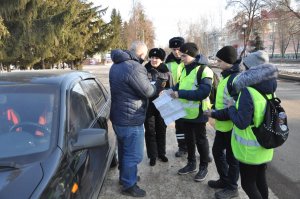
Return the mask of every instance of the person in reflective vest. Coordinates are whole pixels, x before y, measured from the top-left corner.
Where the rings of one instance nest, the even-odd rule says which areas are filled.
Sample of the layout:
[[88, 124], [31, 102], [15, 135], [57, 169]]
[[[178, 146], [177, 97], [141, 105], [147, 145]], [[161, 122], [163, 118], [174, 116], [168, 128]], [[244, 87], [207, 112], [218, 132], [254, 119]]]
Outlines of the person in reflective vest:
[[[171, 96], [174, 98], [178, 98], [184, 107], [187, 116], [179, 119], [182, 121], [185, 132], [185, 136], [188, 152], [188, 162], [186, 166], [178, 170], [178, 175], [182, 175], [198, 171], [196, 170], [195, 143], [200, 156], [200, 163], [198, 172], [194, 179], [197, 182], [203, 181], [206, 177], [208, 173], [209, 153], [209, 146], [206, 133], [206, 123], [208, 120], [207, 116], [203, 116], [203, 111], [209, 109], [211, 105], [208, 97], [212, 88], [213, 71], [210, 68], [198, 63], [196, 58], [198, 53], [198, 46], [194, 43], [185, 43], [180, 47], [181, 57], [184, 64], [183, 70], [180, 76], [179, 81], [173, 89]], [[202, 75], [198, 73], [200, 67], [205, 67], [202, 73]]]
[[[243, 64], [248, 70], [238, 75], [234, 81], [234, 88], [241, 88], [236, 105], [228, 108], [228, 114], [234, 125], [231, 139], [231, 143], [234, 156], [239, 162], [242, 188], [251, 199], [257, 199], [259, 198], [268, 199], [268, 188], [266, 176], [267, 163], [271, 161], [273, 157], [273, 149], [266, 149], [259, 145], [253, 132], [251, 127], [255, 126], [256, 127], [260, 125], [264, 118], [264, 113], [266, 105], [266, 101], [262, 95], [257, 90], [265, 94], [269, 97], [275, 92], [277, 87], [276, 76], [271, 75], [276, 67], [270, 64], [264, 64], [268, 62], [268, 54], [264, 51], [257, 51], [247, 55], [243, 60]], [[248, 82], [256, 82], [250, 86]], [[241, 85], [249, 85], [244, 87]]]
[[232, 132], [233, 124], [228, 115], [224, 111], [226, 112], [228, 107], [233, 103], [233, 97], [236, 95], [232, 87], [232, 83], [237, 74], [240, 72], [240, 64], [241, 60], [237, 60], [237, 52], [235, 48], [231, 46], [225, 46], [218, 51], [216, 55], [218, 67], [222, 70], [220, 80], [217, 89], [216, 97], [215, 110], [205, 112], [204, 114], [211, 117], [215, 119], [215, 128], [216, 130], [215, 137], [212, 149], [214, 159], [219, 176], [219, 180], [212, 180], [208, 181], [208, 185], [212, 188], [219, 189], [221, 188], [222, 190], [216, 192], [215, 195], [216, 198], [232, 198], [238, 196], [238, 186], [237, 182], [239, 177], [239, 165], [232, 152], [231, 143], [231, 136]]
[[[184, 38], [180, 37], [174, 37], [169, 40], [169, 47], [171, 50], [171, 52], [167, 57], [165, 62], [168, 68], [172, 75], [173, 83], [175, 86], [177, 83], [181, 73], [184, 66], [184, 65], [181, 60], [180, 53], [180, 48], [184, 43]], [[178, 145], [178, 151], [176, 151], [175, 156], [176, 157], [181, 157], [185, 154], [187, 153], [187, 147], [185, 141], [184, 130], [182, 124], [180, 120], [176, 120], [175, 123], [175, 129], [176, 137]]]

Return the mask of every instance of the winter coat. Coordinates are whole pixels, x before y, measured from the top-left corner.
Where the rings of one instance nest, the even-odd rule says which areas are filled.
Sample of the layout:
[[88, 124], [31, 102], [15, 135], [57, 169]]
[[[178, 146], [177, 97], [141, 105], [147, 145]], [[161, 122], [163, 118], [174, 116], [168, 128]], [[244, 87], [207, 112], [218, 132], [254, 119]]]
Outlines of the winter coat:
[[161, 82], [161, 84], [156, 86], [157, 90], [157, 94], [153, 96], [150, 100], [151, 101], [152, 101], [159, 96], [158, 95], [162, 90], [170, 88], [172, 85], [173, 87], [172, 78], [172, 77], [166, 64], [162, 63], [156, 68], [154, 67], [152, 67], [150, 60], [145, 66], [145, 67], [147, 71], [148, 78], [150, 82], [154, 82], [159, 81]]
[[250, 86], [260, 91], [265, 94], [271, 94], [275, 92], [277, 87], [276, 74], [277, 68], [270, 64], [264, 64], [254, 67], [252, 67], [248, 70], [240, 74], [234, 82], [234, 86], [240, 90], [241, 90], [239, 100], [238, 110], [233, 106], [229, 107], [228, 112], [230, 118], [237, 127], [242, 130], [248, 127], [252, 123], [253, 119], [254, 106], [251, 95], [246, 87], [246, 86]]
[[113, 63], [109, 72], [109, 79], [111, 95], [111, 105], [110, 118], [113, 124], [123, 126], [131, 126], [142, 125], [145, 120], [146, 111], [148, 106], [148, 98], [152, 97], [156, 92], [156, 86], [151, 84], [148, 78], [146, 68], [139, 63], [139, 60], [132, 52], [124, 50], [116, 49], [111, 52], [111, 55]]

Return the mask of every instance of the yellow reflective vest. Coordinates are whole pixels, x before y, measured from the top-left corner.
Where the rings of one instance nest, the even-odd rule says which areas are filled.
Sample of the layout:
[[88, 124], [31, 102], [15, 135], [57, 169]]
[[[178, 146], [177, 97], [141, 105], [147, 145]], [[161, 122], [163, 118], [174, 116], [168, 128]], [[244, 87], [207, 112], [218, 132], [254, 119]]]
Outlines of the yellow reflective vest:
[[184, 67], [184, 63], [183, 65], [182, 61], [179, 65], [177, 62], [173, 61], [173, 62], [166, 63], [167, 66], [172, 75], [173, 80], [173, 84], [176, 85], [178, 83], [179, 79], [179, 78]]
[[[236, 159], [243, 163], [253, 165], [257, 165], [272, 161], [273, 155], [273, 149], [265, 149], [258, 143], [254, 134], [251, 127], [257, 127], [263, 122], [265, 109], [266, 109], [266, 101], [262, 95], [257, 91], [253, 88], [247, 87], [248, 90], [251, 95], [254, 107], [253, 125], [249, 125], [246, 129], [240, 129], [234, 125], [232, 133], [231, 141], [232, 149], [234, 155]], [[239, 97], [235, 107], [238, 109]], [[268, 99], [272, 97], [271, 95], [267, 95]]]
[[[229, 102], [233, 100], [228, 91], [227, 86], [228, 81], [231, 75], [229, 75], [229, 76], [225, 78], [221, 77], [217, 88], [216, 99], [215, 104], [215, 108], [216, 110], [220, 110], [228, 107]], [[220, 121], [216, 119], [215, 122], [215, 129], [222, 132], [228, 132], [232, 130], [233, 126], [233, 124], [231, 120], [224, 121]]]
[[[187, 119], [193, 119], [197, 118], [199, 114], [199, 109], [201, 105], [202, 110], [205, 111], [211, 108], [211, 104], [209, 98], [210, 97], [208, 97], [201, 101], [193, 101], [179, 98], [179, 99], [182, 103], [185, 110], [187, 114], [184, 118]], [[197, 90], [198, 83], [197, 78], [197, 73], [200, 67], [201, 66], [196, 66], [187, 76], [185, 68], [182, 71], [179, 81], [179, 90]], [[203, 71], [201, 79], [206, 78], [208, 77], [212, 79], [213, 78], [213, 74], [212, 70], [208, 67], [205, 67], [204, 71]]]

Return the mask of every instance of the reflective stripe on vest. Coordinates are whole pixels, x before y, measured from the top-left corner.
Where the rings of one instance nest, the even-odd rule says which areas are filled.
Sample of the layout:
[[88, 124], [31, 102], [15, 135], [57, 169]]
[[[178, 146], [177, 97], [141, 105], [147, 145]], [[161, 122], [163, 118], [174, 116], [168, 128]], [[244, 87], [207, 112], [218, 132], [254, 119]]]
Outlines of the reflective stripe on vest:
[[[228, 91], [227, 85], [230, 75], [224, 79], [223, 80], [223, 76], [220, 80], [217, 89], [216, 99], [215, 106], [216, 110], [220, 110], [229, 107], [230, 102], [233, 100]], [[228, 132], [233, 128], [233, 124], [231, 120], [223, 121], [217, 120], [216, 118], [215, 123], [215, 129], [221, 132]]]
[[[248, 90], [251, 96], [254, 108], [254, 113], [253, 119], [254, 125], [250, 125], [245, 129], [241, 130], [234, 124], [233, 131], [233, 135], [231, 138], [232, 151], [236, 159], [243, 163], [256, 165], [265, 163], [271, 161], [273, 157], [273, 149], [266, 149], [260, 146], [256, 139], [251, 127], [254, 126], [258, 127], [262, 123], [266, 106], [266, 101], [254, 88], [247, 87]], [[241, 94], [240, 94], [236, 104], [236, 108], [238, 109], [239, 100]], [[270, 97], [270, 95], [267, 96]]]
[[[182, 71], [182, 73], [179, 80], [180, 84], [179, 85], [179, 90], [197, 90], [198, 81], [197, 80], [197, 73], [200, 67], [201, 66], [196, 66], [187, 76], [185, 68]], [[198, 117], [199, 115], [199, 110], [201, 103], [200, 101], [193, 101], [179, 98], [187, 114], [184, 118], [189, 119], [194, 119]], [[211, 107], [210, 102], [208, 97], [202, 101], [202, 110], [204, 111]], [[208, 71], [205, 74], [204, 70], [201, 78], [204, 78], [213, 75], [212, 70], [210, 75]], [[210, 70], [207, 66], [205, 69], [207, 68]]]
[[243, 145], [248, 146], [254, 146], [258, 147], [261, 145], [257, 142], [259, 141], [253, 140], [247, 140], [240, 136], [236, 133], [235, 134], [235, 130], [233, 128], [232, 135], [234, 135], [235, 138], [237, 142]]

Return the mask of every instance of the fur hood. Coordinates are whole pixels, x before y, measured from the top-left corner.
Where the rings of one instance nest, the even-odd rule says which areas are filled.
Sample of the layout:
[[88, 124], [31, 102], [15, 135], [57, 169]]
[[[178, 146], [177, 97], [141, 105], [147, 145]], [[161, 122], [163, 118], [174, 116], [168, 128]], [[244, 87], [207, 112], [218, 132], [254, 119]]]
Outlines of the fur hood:
[[268, 81], [275, 80], [275, 82], [278, 75], [278, 68], [275, 66], [271, 64], [262, 64], [257, 66], [252, 67], [248, 70], [244, 71], [237, 76], [233, 83], [234, 89], [235, 87], [236, 92], [240, 92], [242, 89], [248, 86], [261, 87], [262, 87], [262, 85], [258, 86], [263, 82], [267, 82]]

